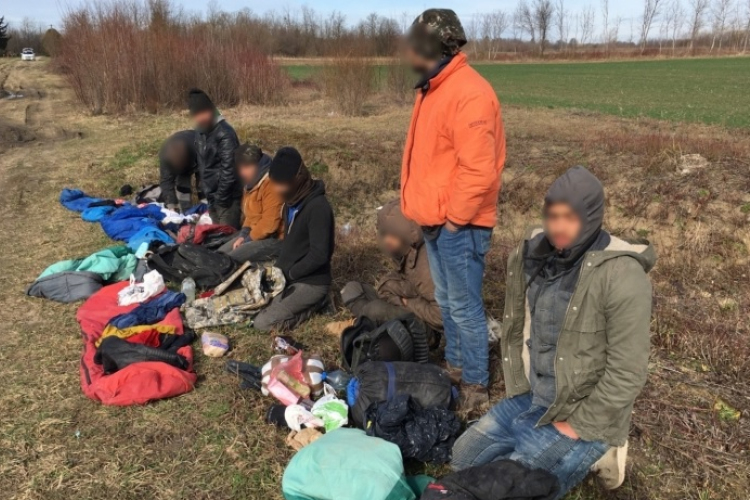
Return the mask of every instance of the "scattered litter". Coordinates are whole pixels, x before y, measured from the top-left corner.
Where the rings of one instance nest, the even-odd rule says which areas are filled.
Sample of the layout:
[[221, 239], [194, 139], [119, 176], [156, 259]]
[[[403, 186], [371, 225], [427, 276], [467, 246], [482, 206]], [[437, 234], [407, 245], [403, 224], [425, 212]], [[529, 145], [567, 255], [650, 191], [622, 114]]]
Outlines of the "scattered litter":
[[74, 434], [74, 435], [76, 439], [80, 439], [81, 435], [81, 434], [80, 430], [76, 430]]
[[299, 451], [323, 436], [321, 432], [314, 428], [306, 428], [299, 431], [293, 431], [286, 437], [286, 443], [296, 451]]
[[704, 168], [710, 166], [709, 161], [700, 154], [688, 154], [686, 155], [682, 155], [678, 161], [678, 171], [683, 175], [688, 175], [696, 171]]
[[202, 348], [205, 355], [211, 357], [222, 357], [229, 349], [229, 339], [224, 335], [212, 332], [204, 332], [201, 337]]

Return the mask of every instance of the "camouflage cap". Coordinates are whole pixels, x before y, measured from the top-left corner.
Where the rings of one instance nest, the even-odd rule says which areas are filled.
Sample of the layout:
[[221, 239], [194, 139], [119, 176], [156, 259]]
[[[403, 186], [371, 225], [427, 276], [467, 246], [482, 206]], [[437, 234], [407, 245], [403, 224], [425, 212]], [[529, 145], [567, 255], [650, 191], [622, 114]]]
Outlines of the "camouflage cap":
[[450, 9], [428, 9], [416, 18], [409, 31], [408, 39], [415, 51], [425, 57], [433, 59], [448, 55], [454, 55], [458, 53], [461, 47], [467, 43], [467, 39], [461, 23], [456, 13]]

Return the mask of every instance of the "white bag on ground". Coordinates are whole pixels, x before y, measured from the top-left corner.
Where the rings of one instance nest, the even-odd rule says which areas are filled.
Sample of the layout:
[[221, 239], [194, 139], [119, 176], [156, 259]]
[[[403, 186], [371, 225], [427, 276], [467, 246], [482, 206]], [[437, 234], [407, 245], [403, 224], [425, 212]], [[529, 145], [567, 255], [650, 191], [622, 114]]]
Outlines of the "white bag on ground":
[[130, 284], [118, 293], [118, 306], [125, 306], [143, 302], [159, 294], [165, 290], [165, 286], [164, 279], [158, 271], [153, 270], [143, 275], [143, 283], [137, 283], [133, 274], [130, 278]]

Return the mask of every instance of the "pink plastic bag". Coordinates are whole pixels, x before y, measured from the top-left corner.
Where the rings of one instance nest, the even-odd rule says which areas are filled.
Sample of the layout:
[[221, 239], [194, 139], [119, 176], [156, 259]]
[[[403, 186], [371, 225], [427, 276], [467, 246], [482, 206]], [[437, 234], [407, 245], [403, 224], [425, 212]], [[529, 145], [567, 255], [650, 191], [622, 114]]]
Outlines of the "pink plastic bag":
[[287, 406], [297, 404], [300, 400], [309, 398], [310, 388], [306, 383], [303, 372], [303, 366], [302, 351], [300, 351], [287, 361], [279, 364], [272, 369], [268, 385], [268, 389], [271, 394], [283, 404]]

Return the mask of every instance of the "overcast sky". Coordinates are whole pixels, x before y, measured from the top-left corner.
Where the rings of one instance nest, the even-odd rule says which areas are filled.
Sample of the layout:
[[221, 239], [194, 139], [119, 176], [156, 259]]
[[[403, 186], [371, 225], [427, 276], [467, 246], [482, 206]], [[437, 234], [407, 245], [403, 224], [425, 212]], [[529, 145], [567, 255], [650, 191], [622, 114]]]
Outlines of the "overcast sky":
[[[453, 8], [464, 21], [471, 15], [501, 9], [512, 13], [517, 4], [517, 0], [485, 0], [442, 2], [435, 3], [418, 0], [367, 0], [356, 2], [349, 0], [321, 0], [309, 1], [283, 0], [276, 2], [270, 2], [266, 0], [222, 0], [215, 2], [221, 10], [234, 11], [246, 8], [258, 13], [267, 12], [271, 3], [277, 10], [286, 7], [293, 9], [298, 8], [303, 5], [309, 5], [319, 12], [324, 13], [336, 10], [344, 14], [349, 24], [354, 24], [371, 12], [376, 12], [381, 15], [399, 17], [405, 12], [414, 17], [423, 10], [430, 7], [444, 7]], [[20, 23], [26, 16], [44, 26], [53, 25], [59, 27], [62, 16], [67, 7], [79, 5], [79, 0], [34, 0], [30, 1], [12, 0], [0, 0], [0, 14], [13, 24]], [[613, 20], [620, 15], [623, 20], [621, 32], [625, 37], [630, 29], [630, 19], [637, 19], [642, 8], [642, 2], [635, 0], [610, 0], [610, 16]], [[192, 12], [206, 12], [208, 0], [177, 0], [173, 2]], [[579, 11], [587, 5], [595, 5], [598, 17], [600, 0], [565, 0], [566, 8], [572, 12]]]

